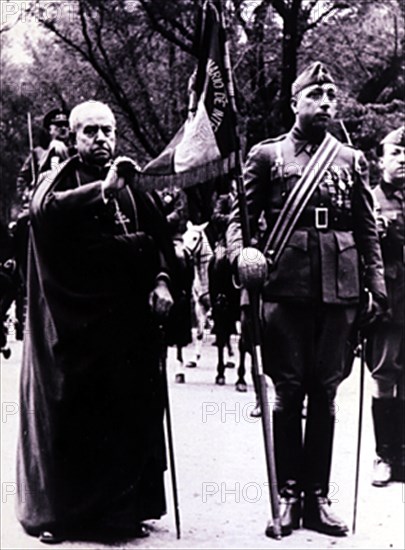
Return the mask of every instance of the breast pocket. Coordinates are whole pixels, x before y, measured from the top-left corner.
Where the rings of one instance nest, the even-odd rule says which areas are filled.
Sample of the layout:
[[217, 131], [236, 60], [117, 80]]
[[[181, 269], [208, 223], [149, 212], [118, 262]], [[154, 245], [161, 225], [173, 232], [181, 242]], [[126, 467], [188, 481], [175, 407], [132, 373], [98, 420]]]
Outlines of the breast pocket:
[[352, 232], [336, 232], [335, 235], [337, 246], [338, 257], [337, 262], [337, 294], [339, 298], [346, 299], [351, 299], [358, 298], [360, 290], [359, 273], [359, 259]]

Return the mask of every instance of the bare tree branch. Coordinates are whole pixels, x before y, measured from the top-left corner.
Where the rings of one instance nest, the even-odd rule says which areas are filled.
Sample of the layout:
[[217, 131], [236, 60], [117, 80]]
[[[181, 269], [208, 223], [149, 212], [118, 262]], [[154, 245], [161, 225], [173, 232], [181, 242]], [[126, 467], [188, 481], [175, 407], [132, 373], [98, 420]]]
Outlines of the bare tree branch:
[[180, 47], [182, 50], [192, 55], [193, 55], [193, 51], [191, 46], [187, 45], [187, 43], [179, 39], [176, 34], [171, 31], [165, 26], [160, 24], [160, 23], [156, 17], [154, 11], [146, 0], [139, 0], [149, 18], [152, 24], [154, 29], [161, 34], [164, 38]]
[[323, 13], [315, 20], [310, 23], [306, 26], [306, 30], [308, 30], [312, 29], [318, 25], [318, 23], [324, 19], [331, 13], [336, 10], [346, 9], [350, 7], [350, 6], [347, 2], [343, 2], [339, 3], [339, 2], [329, 8]]

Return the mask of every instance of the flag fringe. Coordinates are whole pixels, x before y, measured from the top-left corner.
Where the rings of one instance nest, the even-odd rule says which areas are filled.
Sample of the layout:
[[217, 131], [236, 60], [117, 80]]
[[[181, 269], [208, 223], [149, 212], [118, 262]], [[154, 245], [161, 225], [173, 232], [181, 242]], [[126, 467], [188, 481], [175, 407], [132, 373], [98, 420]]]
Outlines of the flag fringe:
[[164, 174], [160, 173], [144, 172], [136, 172], [134, 179], [134, 186], [139, 189], [146, 191], [158, 190], [175, 186], [184, 189], [196, 185], [205, 183], [219, 176], [229, 175], [236, 167], [236, 153], [232, 151], [227, 158], [216, 159], [204, 164], [179, 173]]

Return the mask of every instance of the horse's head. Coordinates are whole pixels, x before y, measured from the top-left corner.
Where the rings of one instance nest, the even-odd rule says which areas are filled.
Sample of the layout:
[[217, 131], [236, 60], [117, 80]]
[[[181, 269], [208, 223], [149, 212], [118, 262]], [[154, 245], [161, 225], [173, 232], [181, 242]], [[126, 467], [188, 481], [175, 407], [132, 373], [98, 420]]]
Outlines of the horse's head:
[[208, 240], [204, 232], [208, 224], [208, 222], [198, 225], [196, 225], [189, 221], [187, 221], [187, 229], [183, 236], [183, 241], [184, 247], [189, 254], [194, 257], [200, 254], [203, 248], [207, 246]]

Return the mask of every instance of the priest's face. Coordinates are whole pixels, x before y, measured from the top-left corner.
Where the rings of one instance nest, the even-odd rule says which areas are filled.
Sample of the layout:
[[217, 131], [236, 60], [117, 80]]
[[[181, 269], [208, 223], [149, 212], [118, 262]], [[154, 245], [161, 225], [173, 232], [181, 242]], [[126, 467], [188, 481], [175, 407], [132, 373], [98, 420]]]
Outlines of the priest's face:
[[76, 128], [76, 145], [78, 153], [87, 164], [95, 164], [99, 166], [104, 166], [111, 160], [115, 152], [116, 138], [115, 120], [111, 112], [107, 109], [97, 105], [82, 114]]
[[292, 108], [296, 116], [298, 125], [302, 131], [321, 130], [325, 130], [331, 119], [335, 117], [336, 113], [336, 105], [337, 101], [336, 92], [336, 86], [330, 83], [312, 85], [305, 88], [299, 93], [297, 97], [292, 99]]

